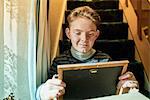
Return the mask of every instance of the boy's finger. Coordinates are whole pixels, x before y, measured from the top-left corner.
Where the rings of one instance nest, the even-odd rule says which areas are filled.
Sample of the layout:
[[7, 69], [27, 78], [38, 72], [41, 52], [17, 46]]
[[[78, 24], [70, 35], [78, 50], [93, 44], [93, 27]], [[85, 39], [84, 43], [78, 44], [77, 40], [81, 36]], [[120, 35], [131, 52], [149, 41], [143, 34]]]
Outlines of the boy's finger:
[[133, 75], [134, 76], [132, 72], [128, 72], [124, 74], [119, 77], [119, 81], [120, 80], [132, 79]]

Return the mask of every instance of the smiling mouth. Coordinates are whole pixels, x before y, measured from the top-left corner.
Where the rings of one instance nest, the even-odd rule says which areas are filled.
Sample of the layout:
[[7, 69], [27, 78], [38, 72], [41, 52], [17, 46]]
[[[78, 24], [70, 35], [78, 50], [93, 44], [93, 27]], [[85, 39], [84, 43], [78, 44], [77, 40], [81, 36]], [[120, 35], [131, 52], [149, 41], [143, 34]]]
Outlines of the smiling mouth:
[[83, 48], [87, 47], [88, 46], [84, 44], [82, 45], [83, 44], [79, 45]]

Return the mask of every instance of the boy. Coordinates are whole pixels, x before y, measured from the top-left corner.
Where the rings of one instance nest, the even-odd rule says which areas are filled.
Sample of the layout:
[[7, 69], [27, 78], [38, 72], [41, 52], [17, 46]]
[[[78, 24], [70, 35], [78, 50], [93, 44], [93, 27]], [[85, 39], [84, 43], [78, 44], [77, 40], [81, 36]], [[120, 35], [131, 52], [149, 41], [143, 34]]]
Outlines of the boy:
[[[84, 7], [79, 7], [73, 10], [67, 19], [68, 21], [69, 26], [67, 27], [65, 31], [68, 38], [71, 40], [72, 46], [70, 50], [64, 52], [64, 54], [60, 55], [61, 56], [55, 58], [51, 67], [49, 71], [49, 75], [50, 79], [45, 83], [40, 86], [37, 93], [37, 95], [39, 91], [39, 95], [42, 100], [48, 100], [54, 98], [56, 98], [64, 94], [65, 92], [65, 83], [57, 79], [52, 79], [53, 75], [57, 74], [57, 65], [66, 64], [85, 63], [86, 63], [107, 62], [112, 59], [108, 55], [92, 48], [96, 39], [97, 39], [100, 34], [100, 30], [97, 29], [100, 24], [101, 20], [99, 15], [91, 8], [87, 6], [82, 6]], [[125, 87], [137, 87], [138, 85], [138, 84], [134, 76], [131, 72], [127, 72], [127, 73], [119, 77], [118, 89], [119, 88], [120, 88], [126, 81], [131, 80], [134, 82], [128, 86], [128, 85]]]

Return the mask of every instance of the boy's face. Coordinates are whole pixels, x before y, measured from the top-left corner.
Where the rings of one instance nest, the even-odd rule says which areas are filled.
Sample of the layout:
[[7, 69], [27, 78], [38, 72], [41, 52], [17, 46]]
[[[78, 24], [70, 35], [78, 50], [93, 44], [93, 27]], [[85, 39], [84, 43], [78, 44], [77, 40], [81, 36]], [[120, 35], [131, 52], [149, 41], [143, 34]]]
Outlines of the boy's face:
[[71, 40], [72, 46], [78, 51], [84, 53], [88, 52], [93, 46], [96, 39], [98, 38], [99, 34], [99, 30], [97, 30], [97, 28], [95, 24], [89, 19], [83, 17], [79, 17], [77, 18], [72, 22], [70, 24], [70, 28], [66, 28], [66, 33], [67, 37]]

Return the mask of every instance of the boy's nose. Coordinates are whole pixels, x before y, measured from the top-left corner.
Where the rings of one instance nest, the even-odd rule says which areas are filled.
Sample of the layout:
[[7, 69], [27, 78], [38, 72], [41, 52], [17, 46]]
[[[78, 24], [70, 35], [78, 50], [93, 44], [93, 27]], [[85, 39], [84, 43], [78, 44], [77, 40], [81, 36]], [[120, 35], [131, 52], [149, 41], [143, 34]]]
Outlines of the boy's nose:
[[88, 40], [88, 37], [86, 33], [82, 33], [81, 38], [82, 41], [84, 41]]

